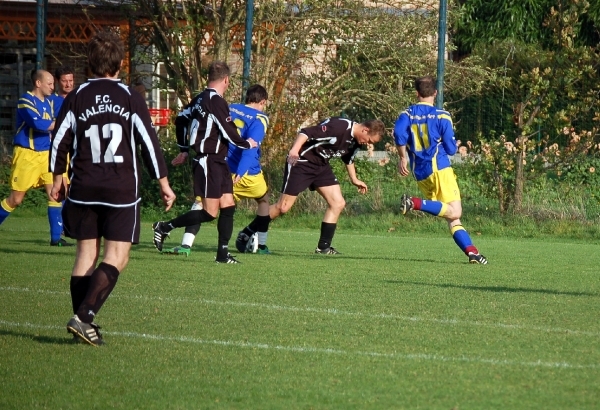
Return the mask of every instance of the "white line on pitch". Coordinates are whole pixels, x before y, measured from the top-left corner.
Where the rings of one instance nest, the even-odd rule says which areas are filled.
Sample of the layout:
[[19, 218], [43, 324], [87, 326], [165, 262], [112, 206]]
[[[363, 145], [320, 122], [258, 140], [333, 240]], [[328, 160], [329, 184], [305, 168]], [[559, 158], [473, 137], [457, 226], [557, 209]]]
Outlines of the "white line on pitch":
[[[449, 319], [427, 318], [415, 316], [406, 316], [382, 313], [378, 314], [373, 314], [358, 312], [352, 312], [344, 311], [333, 308], [328, 309], [305, 307], [283, 306], [249, 302], [219, 301], [206, 299], [184, 298], [172, 298], [156, 296], [128, 295], [114, 294], [110, 298], [127, 299], [141, 299], [151, 301], [160, 301], [176, 303], [200, 303], [211, 305], [229, 306], [284, 311], [313, 313], [357, 317], [376, 319], [385, 319], [406, 321], [418, 323], [419, 322], [425, 322], [458, 326], [463, 325], [496, 328], [532, 331], [537, 331], [549, 333], [558, 333], [570, 335], [599, 337], [600, 332], [547, 327], [516, 324], [498, 323], [488, 323], [476, 321], [471, 321], [455, 319]], [[46, 294], [69, 295], [69, 293], [62, 291], [40, 290], [33, 290], [28, 288], [10, 287], [0, 287], [0, 291], [31, 292]]]
[[[566, 362], [546, 362], [541, 360], [533, 361], [522, 361], [461, 356], [453, 357], [422, 353], [407, 354], [401, 353], [385, 353], [365, 351], [350, 351], [341, 349], [300, 346], [287, 346], [224, 340], [207, 340], [196, 338], [180, 336], [169, 336], [130, 332], [114, 332], [102, 331], [106, 335], [137, 338], [149, 340], [177, 342], [245, 348], [283, 351], [288, 352], [327, 354], [346, 356], [355, 356], [378, 357], [393, 359], [437, 361], [442, 362], [463, 362], [496, 365], [572, 369], [595, 369], [600, 367], [596, 364], [574, 364]], [[0, 320], [0, 325], [10, 327], [52, 330], [63, 330], [63, 327], [52, 325], [39, 325], [26, 322], [20, 323]]]

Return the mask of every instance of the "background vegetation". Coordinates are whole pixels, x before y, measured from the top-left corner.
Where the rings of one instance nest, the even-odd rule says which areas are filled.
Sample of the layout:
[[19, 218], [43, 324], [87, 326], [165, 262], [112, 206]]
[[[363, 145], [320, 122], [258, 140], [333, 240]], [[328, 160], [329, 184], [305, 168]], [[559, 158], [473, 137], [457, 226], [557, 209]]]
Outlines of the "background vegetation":
[[[596, 2], [565, 0], [498, 1], [458, 0], [449, 4], [448, 59], [445, 76], [445, 106], [453, 115], [462, 161], [457, 171], [468, 211], [469, 203], [485, 204], [486, 217], [517, 216], [594, 222], [600, 213], [599, 196], [596, 189], [599, 169], [600, 78], [599, 73], [600, 10]], [[390, 130], [399, 112], [414, 101], [413, 77], [436, 73], [438, 14], [435, 1], [411, 2], [411, 8], [396, 2], [375, 2], [371, 8], [356, 0], [282, 1], [256, 2], [250, 81], [262, 83], [269, 89], [271, 126], [263, 148], [263, 164], [272, 190], [278, 192], [284, 158], [300, 126], [334, 114], [361, 120], [376, 117], [385, 121]], [[168, 76], [154, 77], [155, 87], [173, 89], [183, 103], [205, 86], [205, 70], [212, 59], [226, 59], [241, 70], [245, 2], [240, 0], [185, 0], [177, 1], [129, 0], [121, 4], [99, 0], [94, 3], [114, 7], [133, 18], [138, 25], [134, 61], [155, 67], [158, 62], [164, 63]], [[371, 194], [360, 198], [349, 185], [344, 187], [351, 214], [395, 212], [396, 199], [405, 189], [417, 194], [413, 184], [396, 176], [391, 136], [374, 148], [392, 152], [383, 162], [358, 162], [359, 174], [371, 187]], [[192, 199], [188, 166], [171, 170], [170, 178], [179, 196], [178, 206], [185, 208]], [[320, 213], [323, 203], [308, 192], [293, 212]], [[168, 161], [177, 154], [172, 128], [161, 129], [162, 146]], [[157, 203], [154, 184], [145, 178], [143, 189], [147, 211]], [[0, 193], [6, 194], [10, 158], [1, 158]], [[226, 97], [231, 101], [239, 100], [241, 81], [234, 81], [235, 85]], [[31, 192], [25, 205], [43, 203], [43, 193]], [[334, 164], [341, 179], [345, 179], [342, 168]], [[92, 6], [87, 10], [92, 20], [96, 11]]]

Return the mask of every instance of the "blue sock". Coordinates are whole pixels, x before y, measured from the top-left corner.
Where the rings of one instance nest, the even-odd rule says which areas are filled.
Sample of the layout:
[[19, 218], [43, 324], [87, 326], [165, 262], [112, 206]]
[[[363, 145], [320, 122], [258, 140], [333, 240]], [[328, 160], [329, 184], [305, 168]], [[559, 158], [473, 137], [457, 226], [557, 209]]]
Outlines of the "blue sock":
[[50, 228], [50, 234], [52, 242], [56, 242], [60, 240], [61, 235], [62, 231], [62, 216], [61, 218], [62, 207], [61, 203], [53, 202], [48, 201], [48, 217]]
[[473, 244], [469, 234], [462, 225], [456, 225], [450, 229], [454, 240], [454, 241], [465, 254], [473, 253], [478, 254], [478, 250]]
[[4, 221], [10, 214], [14, 209], [9, 206], [5, 198], [4, 200], [0, 202], [0, 223], [1, 225]]
[[425, 212], [435, 216], [439, 216], [443, 215], [442, 211], [443, 209], [444, 203], [440, 202], [441, 201], [426, 200], [422, 200], [419, 211]]

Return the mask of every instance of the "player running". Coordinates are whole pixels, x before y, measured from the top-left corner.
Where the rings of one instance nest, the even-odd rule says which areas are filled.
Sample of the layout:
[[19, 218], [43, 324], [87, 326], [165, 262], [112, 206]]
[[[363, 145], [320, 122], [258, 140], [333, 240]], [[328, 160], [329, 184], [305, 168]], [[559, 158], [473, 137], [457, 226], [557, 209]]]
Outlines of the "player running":
[[[446, 219], [451, 233], [455, 242], [468, 257], [469, 262], [475, 264], [488, 264], [487, 260], [473, 244], [468, 233], [463, 227], [460, 220], [462, 209], [460, 193], [455, 174], [450, 164], [449, 155], [456, 153], [457, 149], [451, 116], [448, 112], [437, 108], [433, 104], [437, 94], [434, 77], [426, 76], [415, 79], [418, 103], [411, 106], [399, 115], [394, 128], [394, 137], [400, 159], [398, 166], [400, 175], [407, 176], [412, 171], [419, 187], [426, 199], [402, 195], [401, 204], [403, 214], [413, 210], [419, 210]], [[409, 155], [411, 167], [409, 172], [408, 161]]]
[[[227, 162], [231, 171], [233, 180], [233, 195], [236, 202], [244, 198], [257, 200], [257, 214], [253, 221], [239, 233], [236, 242], [237, 249], [242, 253], [247, 249], [238, 245], [257, 232], [258, 240], [257, 254], [271, 254], [266, 244], [269, 225], [269, 192], [260, 163], [261, 152], [260, 147], [244, 150], [230, 143], [227, 158]], [[267, 91], [263, 86], [256, 84], [248, 88], [245, 98], [245, 104], [230, 104], [230, 115], [242, 138], [246, 139], [251, 138], [260, 145], [264, 139], [269, 124], [268, 117], [264, 112], [268, 97]], [[188, 157], [189, 147], [186, 132], [189, 128], [191, 110], [188, 105], [179, 113], [176, 122], [176, 132], [178, 144], [181, 152], [171, 163], [176, 166], [185, 163]], [[163, 249], [162, 253], [181, 254], [189, 256], [193, 242], [200, 228], [200, 223], [186, 228], [181, 245], [174, 248]], [[201, 197], [197, 197], [195, 202], [192, 206], [192, 210], [202, 210]]]

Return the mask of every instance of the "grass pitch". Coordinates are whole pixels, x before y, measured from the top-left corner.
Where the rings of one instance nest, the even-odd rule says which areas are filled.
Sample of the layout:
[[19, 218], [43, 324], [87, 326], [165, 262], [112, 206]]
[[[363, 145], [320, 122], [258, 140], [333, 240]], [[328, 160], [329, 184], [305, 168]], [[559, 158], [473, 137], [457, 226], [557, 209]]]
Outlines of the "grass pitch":
[[[399, 233], [365, 235], [339, 230], [333, 243], [344, 255], [313, 255], [319, 231], [305, 229], [291, 230], [275, 227], [268, 236], [273, 255], [239, 255], [240, 265], [215, 265], [216, 229], [214, 223], [203, 226], [190, 257], [161, 255], [152, 247], [150, 221], [143, 223], [141, 244], [133, 248], [130, 262], [97, 319], [102, 326], [106, 346], [98, 348], [73, 343], [64, 326], [72, 314], [68, 289], [75, 248], [49, 248], [46, 218], [10, 217], [0, 228], [0, 409], [79, 409], [83, 408], [164, 409], [591, 409], [600, 406], [600, 283], [597, 278], [600, 255], [595, 244], [564, 241], [513, 240], [475, 237], [476, 244], [491, 262], [488, 266], [470, 265], [448, 235], [411, 235]], [[167, 242], [167, 246], [179, 244], [181, 229]]]

